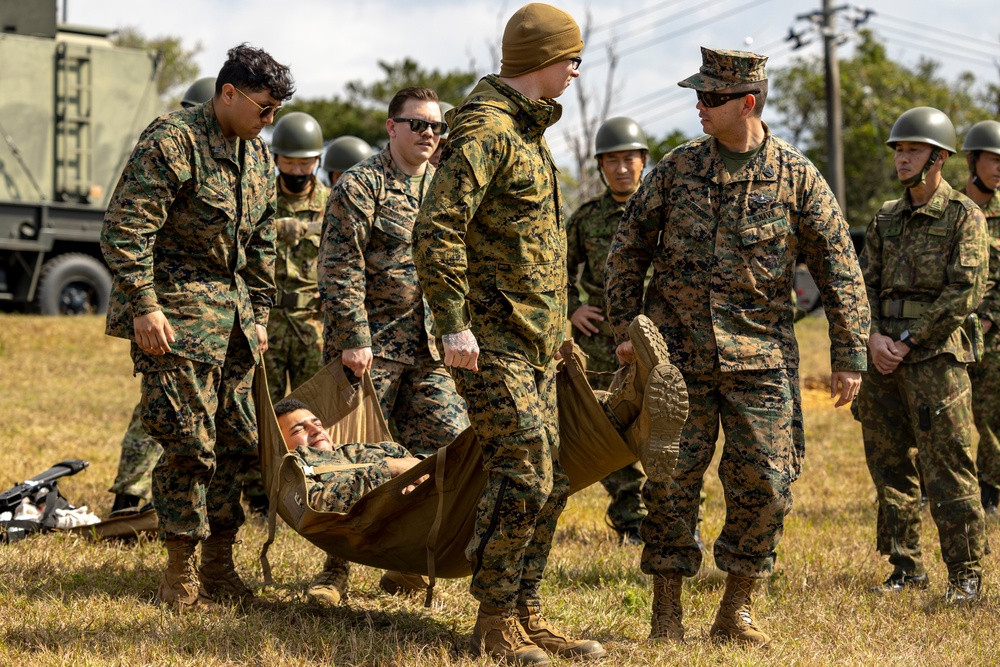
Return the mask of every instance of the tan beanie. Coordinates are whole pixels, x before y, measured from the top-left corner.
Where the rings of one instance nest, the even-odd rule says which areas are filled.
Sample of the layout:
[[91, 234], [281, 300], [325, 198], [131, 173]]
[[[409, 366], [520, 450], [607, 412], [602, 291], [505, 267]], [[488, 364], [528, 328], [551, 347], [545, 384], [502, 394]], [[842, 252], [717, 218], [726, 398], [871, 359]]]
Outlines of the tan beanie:
[[531, 3], [517, 10], [508, 22], [502, 38], [502, 59], [500, 76], [512, 78], [536, 71], [554, 63], [566, 60], [581, 55], [584, 45], [579, 26], [569, 14], [553, 6], [541, 3]]

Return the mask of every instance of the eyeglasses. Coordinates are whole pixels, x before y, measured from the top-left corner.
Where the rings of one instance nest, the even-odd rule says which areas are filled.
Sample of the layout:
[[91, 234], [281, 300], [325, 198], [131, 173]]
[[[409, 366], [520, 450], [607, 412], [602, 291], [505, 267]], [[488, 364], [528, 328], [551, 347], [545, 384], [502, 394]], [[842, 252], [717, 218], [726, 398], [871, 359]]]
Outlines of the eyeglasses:
[[407, 122], [412, 132], [419, 134], [423, 133], [426, 129], [431, 128], [434, 135], [440, 135], [448, 130], [448, 124], [444, 122], [427, 121], [427, 120], [412, 118], [395, 117], [390, 120], [398, 123]]
[[582, 57], [576, 56], [578, 57], [574, 57], [567, 59], [572, 63], [572, 67], [574, 71], [578, 71], [582, 63]]
[[752, 94], [759, 94], [760, 90], [755, 89], [731, 93], [719, 93], [704, 91], [696, 91], [698, 101], [706, 107], [711, 108], [715, 108], [735, 99], [739, 99]]
[[280, 104], [275, 106], [270, 105], [266, 106], [261, 105], [250, 97], [240, 89], [234, 86], [235, 91], [236, 90], [247, 99], [260, 109], [259, 117], [262, 119], [266, 119], [270, 114], [276, 117], [283, 107]]

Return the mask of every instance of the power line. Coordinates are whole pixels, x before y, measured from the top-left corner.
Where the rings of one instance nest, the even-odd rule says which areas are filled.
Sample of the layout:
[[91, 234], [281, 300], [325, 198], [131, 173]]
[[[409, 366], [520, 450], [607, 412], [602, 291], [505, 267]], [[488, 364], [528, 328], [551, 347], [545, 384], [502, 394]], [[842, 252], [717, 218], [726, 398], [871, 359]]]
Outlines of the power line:
[[921, 30], [931, 32], [936, 35], [950, 35], [959, 39], [964, 43], [973, 42], [978, 42], [983, 45], [995, 49], [1000, 48], [1000, 43], [996, 43], [944, 29], [937, 26], [932, 26], [905, 18], [894, 16], [880, 11], [872, 15], [877, 19], [885, 19], [912, 26]]
[[658, 4], [620, 17], [604, 25], [595, 27], [590, 30], [591, 33], [603, 32], [614, 29], [625, 23], [637, 18], [649, 18], [650, 14], [673, 5], [682, 4], [689, 0], [666, 0]]
[[997, 61], [974, 57], [971, 53], [977, 53], [988, 58], [993, 54], [968, 49], [960, 53], [949, 49], [947, 43], [937, 42], [932, 42], [920, 36], [893, 28], [883, 26], [882, 29], [891, 33], [901, 33], [918, 41], [911, 41], [897, 37], [891, 37], [887, 36], [890, 41], [897, 42], [922, 50], [946, 56], [952, 59], [992, 67], [996, 67]]

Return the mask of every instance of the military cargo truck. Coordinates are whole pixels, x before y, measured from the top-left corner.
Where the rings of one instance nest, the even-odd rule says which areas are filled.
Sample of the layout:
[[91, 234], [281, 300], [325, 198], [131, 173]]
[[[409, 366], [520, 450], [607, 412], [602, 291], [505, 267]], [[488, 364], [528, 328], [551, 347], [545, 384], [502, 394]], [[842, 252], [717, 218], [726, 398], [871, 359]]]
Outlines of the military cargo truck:
[[56, 1], [0, 0], [0, 304], [48, 314], [102, 313], [107, 308], [111, 277], [100, 252], [99, 239], [105, 208], [140, 132], [162, 109], [157, 90], [159, 54], [114, 46], [109, 38], [112, 31], [57, 24]]

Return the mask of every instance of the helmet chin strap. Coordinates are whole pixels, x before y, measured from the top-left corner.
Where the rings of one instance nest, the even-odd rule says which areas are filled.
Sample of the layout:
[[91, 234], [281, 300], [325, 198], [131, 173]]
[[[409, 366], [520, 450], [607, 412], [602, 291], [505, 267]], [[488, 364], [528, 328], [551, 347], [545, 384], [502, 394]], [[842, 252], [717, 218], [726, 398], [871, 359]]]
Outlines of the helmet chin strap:
[[907, 179], [900, 179], [901, 183], [907, 188], [911, 188], [916, 186], [925, 182], [927, 173], [939, 157], [941, 149], [935, 146], [921, 171]]
[[970, 165], [970, 169], [972, 177], [972, 184], [978, 189], [985, 194], [993, 194], [998, 190], [995, 188], [989, 188], [979, 177], [976, 167], [976, 163], [978, 160], [978, 153], [973, 153]]

